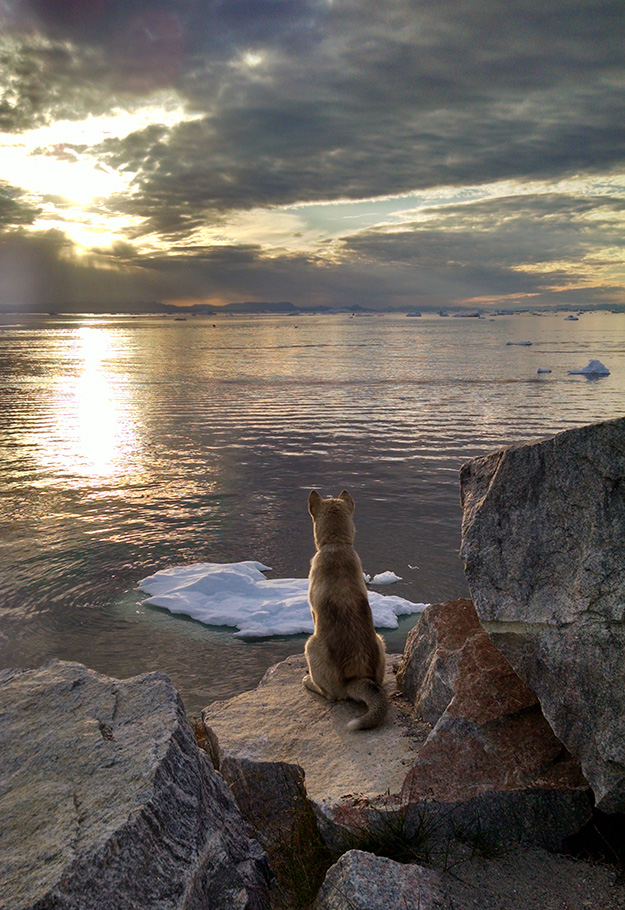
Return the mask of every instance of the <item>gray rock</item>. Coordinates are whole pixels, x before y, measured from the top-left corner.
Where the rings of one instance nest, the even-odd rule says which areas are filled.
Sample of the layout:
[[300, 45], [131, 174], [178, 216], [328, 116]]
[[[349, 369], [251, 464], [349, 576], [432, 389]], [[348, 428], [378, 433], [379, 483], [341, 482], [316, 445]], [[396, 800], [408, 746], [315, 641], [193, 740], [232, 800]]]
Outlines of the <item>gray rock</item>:
[[444, 878], [444, 887], [449, 910], [538, 910], [622, 910], [625, 906], [625, 886], [616, 881], [617, 875], [614, 869], [597, 863], [591, 864], [555, 855], [540, 849], [525, 847], [484, 856], [476, 855], [452, 868]]
[[545, 441], [506, 448], [467, 463], [461, 470], [461, 498], [464, 512], [462, 550], [468, 584], [483, 627], [517, 672], [539, 698], [544, 715], [560, 740], [581, 762], [583, 771], [594, 792], [598, 807], [609, 812], [625, 810], [625, 418], [568, 431]]
[[359, 850], [351, 850], [343, 855], [329, 870], [314, 906], [314, 910], [388, 910], [393, 907], [402, 910], [441, 910], [450, 906], [443, 896], [441, 885], [442, 877], [439, 872], [427, 869], [415, 864], [406, 865]]
[[245, 824], [228, 789], [203, 752], [198, 749], [178, 695], [167, 677], [155, 672], [123, 681], [107, 678], [74, 663], [51, 661], [38, 670], [10, 670], [0, 673], [0, 906], [5, 910], [179, 910], [232, 910], [263, 910], [268, 907], [268, 860], [258, 844], [247, 837]]
[[304, 830], [307, 835], [316, 832], [315, 816], [306, 794], [304, 771], [299, 766], [281, 762], [262, 762], [229, 756], [224, 758], [220, 768], [221, 773], [228, 784], [244, 817], [253, 828], [258, 840], [268, 852], [276, 852], [294, 841], [304, 842], [299, 829]]
[[364, 852], [354, 850], [346, 853], [329, 871], [313, 910], [445, 910], [578, 910], [622, 910], [625, 905], [625, 885], [619, 883], [614, 869], [600, 864], [591, 864], [555, 855], [537, 848], [521, 847], [484, 855], [474, 850], [466, 850], [464, 854], [445, 857], [443, 865], [425, 868], [415, 864], [405, 865]]

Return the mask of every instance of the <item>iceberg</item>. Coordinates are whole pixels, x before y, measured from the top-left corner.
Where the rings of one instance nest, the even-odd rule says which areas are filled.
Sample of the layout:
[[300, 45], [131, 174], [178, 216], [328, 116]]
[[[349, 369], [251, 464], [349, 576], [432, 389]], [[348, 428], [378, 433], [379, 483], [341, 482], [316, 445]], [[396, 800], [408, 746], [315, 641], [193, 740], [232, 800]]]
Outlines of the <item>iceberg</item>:
[[517, 346], [532, 346], [533, 342], [528, 340], [526, 341], [507, 341], [506, 344], [508, 346], [516, 345]]
[[552, 372], [550, 368], [538, 368], [537, 371], [538, 374], [548, 374]]
[[375, 585], [381, 585], [392, 584], [403, 579], [391, 571], [386, 571], [376, 575], [371, 578], [369, 583]]
[[[264, 574], [271, 568], [255, 561], [223, 564], [203, 563], [161, 570], [139, 582], [138, 587], [148, 595], [147, 604], [167, 609], [174, 614], [184, 614], [205, 624], [236, 627], [235, 637], [252, 638], [310, 633], [314, 630], [308, 599], [308, 579], [267, 579]], [[401, 597], [368, 592], [375, 627], [380, 628], [397, 628], [399, 616], [421, 612], [427, 604], [413, 603]]]
[[587, 366], [581, 369], [567, 371], [571, 375], [602, 376], [607, 376], [611, 373], [602, 362], [598, 360], [591, 360]]

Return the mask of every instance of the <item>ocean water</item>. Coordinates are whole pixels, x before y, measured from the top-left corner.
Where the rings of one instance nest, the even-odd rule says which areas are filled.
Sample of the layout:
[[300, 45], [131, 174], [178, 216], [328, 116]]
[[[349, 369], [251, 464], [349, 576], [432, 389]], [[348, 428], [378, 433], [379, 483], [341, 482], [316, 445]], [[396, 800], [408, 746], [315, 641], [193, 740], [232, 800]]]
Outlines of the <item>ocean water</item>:
[[[314, 548], [306, 497], [313, 486], [332, 496], [347, 488], [356, 500], [357, 549], [368, 574], [392, 570], [403, 579], [385, 591], [417, 602], [447, 599], [467, 594], [460, 558], [459, 468], [466, 460], [506, 444], [540, 437], [586, 423], [622, 416], [625, 410], [625, 314], [585, 313], [573, 322], [561, 314], [480, 318], [377, 316], [218, 317], [178, 319], [155, 317], [2, 317], [0, 335], [0, 667], [37, 666], [52, 657], [80, 661], [101, 672], [125, 678], [152, 669], [169, 673], [191, 711], [254, 686], [271, 663], [303, 649], [303, 635], [242, 642], [228, 627], [210, 627], [147, 605], [137, 582], [159, 569], [191, 563], [257, 560], [273, 568], [273, 577], [305, 577]], [[400, 650], [417, 616], [408, 616], [385, 635], [390, 650]], [[599, 358], [611, 373], [598, 381], [567, 373], [583, 366]]]

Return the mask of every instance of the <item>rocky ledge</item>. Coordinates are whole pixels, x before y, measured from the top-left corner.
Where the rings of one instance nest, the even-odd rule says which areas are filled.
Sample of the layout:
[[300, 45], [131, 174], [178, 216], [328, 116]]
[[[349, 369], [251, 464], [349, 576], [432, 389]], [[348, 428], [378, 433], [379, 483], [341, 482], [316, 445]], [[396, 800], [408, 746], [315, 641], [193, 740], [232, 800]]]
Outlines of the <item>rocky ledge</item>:
[[169, 680], [157, 672], [121, 682], [75, 664], [53, 661], [38, 670], [8, 670], [0, 674], [0, 903], [1, 910], [192, 910], [224, 908], [346, 910], [356, 908], [539, 910], [550, 908], [624, 910], [625, 892], [612, 867], [579, 862], [560, 855], [590, 823], [597, 824], [595, 802], [622, 828], [625, 789], [623, 651], [625, 500], [625, 419], [566, 433], [546, 442], [508, 449], [471, 463], [462, 471], [463, 551], [472, 597], [429, 606], [411, 633], [403, 654], [390, 658], [386, 681], [392, 705], [388, 720], [377, 730], [349, 734], [345, 726], [358, 707], [317, 698], [302, 687], [303, 656], [295, 656], [270, 669], [256, 691], [210, 705], [191, 725]]

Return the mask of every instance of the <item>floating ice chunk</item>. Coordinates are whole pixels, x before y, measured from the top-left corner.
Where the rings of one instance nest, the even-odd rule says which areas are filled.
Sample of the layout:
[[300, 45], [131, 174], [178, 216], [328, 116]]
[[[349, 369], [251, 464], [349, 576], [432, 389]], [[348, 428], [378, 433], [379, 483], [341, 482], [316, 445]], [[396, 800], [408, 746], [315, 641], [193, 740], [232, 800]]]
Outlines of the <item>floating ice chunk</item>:
[[571, 375], [602, 376], [610, 375], [610, 372], [605, 365], [598, 360], [591, 360], [587, 366], [578, 370], [570, 370], [567, 372]]
[[552, 372], [551, 369], [547, 368], [538, 368], [537, 371], [538, 374], [548, 374]]
[[401, 577], [397, 576], [394, 572], [390, 571], [386, 571], [375, 575], [375, 576], [369, 580], [371, 584], [380, 585], [392, 584], [398, 581], [402, 581]]
[[[138, 587], [150, 595], [145, 603], [168, 609], [171, 613], [187, 615], [205, 624], [230, 626], [239, 630], [234, 634], [241, 638], [310, 633], [314, 630], [308, 600], [308, 579], [268, 579], [262, 574], [270, 569], [257, 561], [225, 564], [202, 563], [163, 570], [142, 580]], [[398, 616], [421, 612], [427, 604], [413, 603], [398, 596], [386, 596], [369, 591], [369, 599], [375, 626], [379, 628], [397, 628]]]
[[505, 343], [509, 346], [513, 345], [520, 346], [532, 346], [533, 342], [529, 341], [509, 341]]
[[565, 321], [579, 321], [577, 316], [572, 315], [568, 315], [570, 316], [565, 317]]

